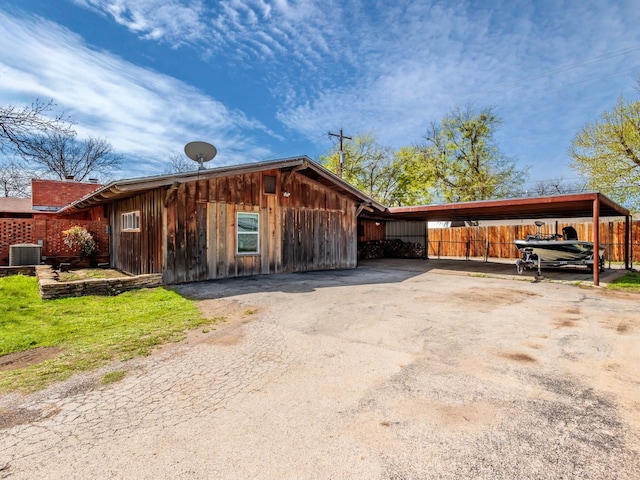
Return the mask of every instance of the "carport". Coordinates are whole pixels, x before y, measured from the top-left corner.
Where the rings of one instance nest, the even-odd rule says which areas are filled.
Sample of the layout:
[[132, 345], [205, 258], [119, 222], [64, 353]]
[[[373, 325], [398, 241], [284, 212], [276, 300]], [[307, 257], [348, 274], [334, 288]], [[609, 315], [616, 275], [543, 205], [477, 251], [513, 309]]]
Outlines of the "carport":
[[[386, 220], [429, 221], [469, 221], [574, 218], [592, 218], [594, 251], [598, 251], [600, 233], [599, 229], [601, 217], [625, 217], [624, 252], [625, 269], [629, 269], [632, 256], [631, 245], [631, 216], [629, 210], [619, 205], [599, 192], [577, 194], [468, 202], [406, 207], [391, 207], [386, 212]], [[593, 268], [593, 285], [599, 285], [600, 272], [598, 268]]]

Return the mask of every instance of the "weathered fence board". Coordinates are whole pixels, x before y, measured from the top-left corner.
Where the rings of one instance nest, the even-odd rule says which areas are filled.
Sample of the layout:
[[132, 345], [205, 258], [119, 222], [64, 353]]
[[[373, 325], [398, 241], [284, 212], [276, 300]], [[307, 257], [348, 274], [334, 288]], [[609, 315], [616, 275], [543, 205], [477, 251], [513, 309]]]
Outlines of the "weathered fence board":
[[[527, 234], [535, 234], [537, 230], [536, 225], [505, 225], [499, 226], [457, 227], [449, 228], [429, 229], [428, 252], [429, 256], [474, 257], [481, 257], [515, 259], [519, 256], [518, 251], [513, 243], [515, 239], [525, 238]], [[624, 261], [624, 244], [625, 222], [600, 222], [600, 245], [606, 249], [605, 257], [608, 261], [619, 262]], [[593, 223], [558, 223], [558, 234], [566, 226], [573, 226], [576, 230], [580, 239], [591, 241], [593, 233]], [[640, 263], [640, 221], [634, 221], [631, 225], [632, 261]], [[547, 224], [542, 227], [542, 234], [554, 234], [556, 222]]]

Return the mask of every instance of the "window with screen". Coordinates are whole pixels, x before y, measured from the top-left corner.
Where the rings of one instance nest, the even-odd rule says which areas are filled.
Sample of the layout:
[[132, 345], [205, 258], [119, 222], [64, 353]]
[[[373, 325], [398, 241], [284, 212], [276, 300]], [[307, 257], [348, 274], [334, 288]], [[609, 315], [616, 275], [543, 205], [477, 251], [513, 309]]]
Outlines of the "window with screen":
[[237, 212], [237, 254], [255, 254], [259, 253], [259, 214], [255, 213]]
[[127, 212], [122, 214], [122, 231], [140, 231], [140, 211], [133, 211], [131, 212]]

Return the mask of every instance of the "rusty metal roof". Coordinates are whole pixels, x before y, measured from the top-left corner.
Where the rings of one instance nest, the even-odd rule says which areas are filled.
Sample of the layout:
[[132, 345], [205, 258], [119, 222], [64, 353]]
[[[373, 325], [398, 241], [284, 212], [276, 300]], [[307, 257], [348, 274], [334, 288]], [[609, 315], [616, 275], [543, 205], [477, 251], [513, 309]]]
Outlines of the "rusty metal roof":
[[555, 218], [593, 217], [595, 201], [599, 208], [599, 217], [629, 216], [631, 212], [600, 193], [588, 193], [495, 200], [478, 201], [407, 207], [393, 207], [388, 209], [385, 215], [386, 219], [407, 220], [450, 221], [457, 220], [467, 221], [484, 220], [528, 219]]
[[386, 207], [376, 201], [347, 182], [305, 156], [301, 156], [271, 161], [250, 163], [241, 165], [226, 166], [183, 173], [145, 177], [116, 181], [102, 187], [60, 210], [61, 214], [70, 213], [77, 209], [82, 209], [133, 196], [139, 193], [160, 187], [202, 179], [229, 176], [280, 169], [286, 171], [295, 171], [317, 181], [334, 190], [339, 191], [344, 194], [380, 213], [385, 211]]

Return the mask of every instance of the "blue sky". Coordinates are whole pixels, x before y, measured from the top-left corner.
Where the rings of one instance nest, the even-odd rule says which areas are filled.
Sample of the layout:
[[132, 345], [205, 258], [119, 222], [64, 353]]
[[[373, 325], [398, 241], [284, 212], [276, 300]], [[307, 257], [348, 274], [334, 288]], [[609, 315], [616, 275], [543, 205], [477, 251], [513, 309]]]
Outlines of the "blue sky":
[[74, 119], [79, 136], [106, 137], [127, 160], [117, 178], [163, 173], [172, 154], [181, 153], [184, 144], [195, 139], [213, 143], [219, 150], [213, 165], [244, 163], [306, 154], [315, 159], [333, 146], [326, 132], [343, 130], [347, 136], [372, 131], [381, 144], [396, 148], [420, 142], [428, 126], [457, 106], [493, 107], [503, 121], [496, 138], [503, 153], [532, 168], [530, 184], [538, 180], [577, 177], [569, 168], [568, 146], [579, 129], [615, 104], [617, 97], [637, 98], [640, 73], [640, 3], [636, 0], [506, 1], [428, 1], [226, 0], [0, 0], [0, 103], [18, 105], [38, 99], [54, 99], [58, 109]]

